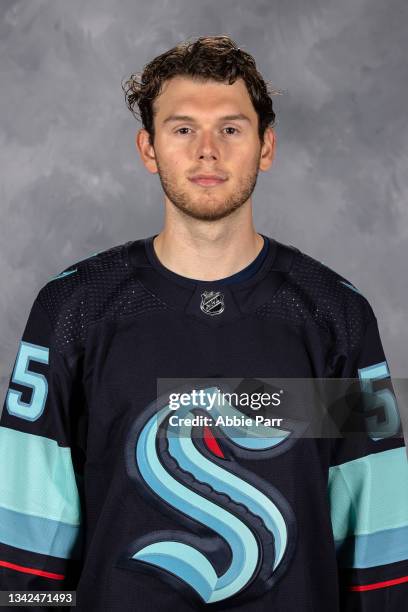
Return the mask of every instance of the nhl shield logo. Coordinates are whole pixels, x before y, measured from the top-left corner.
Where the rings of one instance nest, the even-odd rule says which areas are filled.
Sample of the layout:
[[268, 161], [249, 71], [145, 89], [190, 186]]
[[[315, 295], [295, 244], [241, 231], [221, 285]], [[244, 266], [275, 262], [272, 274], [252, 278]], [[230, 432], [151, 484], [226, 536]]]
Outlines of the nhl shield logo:
[[201, 295], [201, 302], [200, 307], [202, 311], [206, 314], [211, 315], [216, 315], [220, 314], [224, 311], [225, 307], [224, 300], [224, 294], [219, 291], [204, 291]]

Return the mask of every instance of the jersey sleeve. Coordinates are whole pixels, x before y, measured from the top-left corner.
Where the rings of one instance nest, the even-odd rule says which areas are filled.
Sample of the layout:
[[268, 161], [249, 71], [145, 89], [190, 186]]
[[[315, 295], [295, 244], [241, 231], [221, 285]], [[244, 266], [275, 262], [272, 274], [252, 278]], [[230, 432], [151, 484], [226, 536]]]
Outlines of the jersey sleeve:
[[408, 463], [400, 412], [390, 376], [390, 372], [381, 341], [376, 317], [370, 308], [370, 313], [360, 345], [343, 363], [337, 377], [353, 378], [361, 393], [357, 402], [359, 423], [353, 435], [333, 439], [331, 466], [329, 470], [328, 491], [332, 526], [339, 571], [340, 601], [340, 612], [397, 612], [408, 609]]
[[80, 574], [83, 536], [82, 499], [82, 480], [83, 450], [78, 443], [78, 424], [83, 404], [78, 378], [78, 360], [68, 359], [56, 347], [55, 336], [50, 317], [39, 299], [41, 290], [33, 304], [18, 348], [5, 397], [0, 419], [0, 590], [74, 590]]

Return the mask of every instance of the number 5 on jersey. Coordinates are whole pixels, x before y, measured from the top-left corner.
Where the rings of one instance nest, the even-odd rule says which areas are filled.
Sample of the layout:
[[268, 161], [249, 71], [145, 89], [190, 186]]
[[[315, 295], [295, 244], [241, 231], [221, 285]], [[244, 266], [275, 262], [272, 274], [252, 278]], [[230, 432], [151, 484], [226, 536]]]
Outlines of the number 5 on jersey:
[[31, 397], [31, 401], [28, 403], [23, 402], [21, 398], [22, 392], [12, 389], [8, 390], [6, 401], [6, 405], [8, 412], [12, 415], [31, 421], [37, 420], [41, 415], [44, 409], [48, 391], [48, 385], [46, 377], [39, 373], [28, 370], [30, 366], [30, 360], [49, 365], [49, 349], [45, 347], [21, 341], [11, 381], [14, 383], [28, 387], [32, 390]]
[[[401, 424], [396, 398], [393, 392], [388, 388], [375, 390], [373, 383], [378, 380], [390, 378], [390, 372], [386, 361], [374, 365], [359, 369], [358, 373], [362, 390], [368, 393], [371, 403], [374, 397], [374, 405], [370, 404], [365, 406], [367, 411], [372, 411], [381, 407], [383, 408], [386, 421], [380, 425], [378, 418], [378, 411], [374, 414], [367, 416], [367, 422], [370, 436], [373, 441], [377, 441], [394, 435], [398, 432]], [[375, 436], [380, 426], [382, 431], [380, 436]]]

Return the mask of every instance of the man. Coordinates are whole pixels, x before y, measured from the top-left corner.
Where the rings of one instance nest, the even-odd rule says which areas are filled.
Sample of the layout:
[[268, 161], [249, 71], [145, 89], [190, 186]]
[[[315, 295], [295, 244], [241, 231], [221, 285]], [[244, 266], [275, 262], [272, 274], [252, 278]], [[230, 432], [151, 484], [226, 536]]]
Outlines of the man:
[[[0, 588], [4, 590], [77, 590], [77, 610], [225, 610], [297, 612], [400, 611], [408, 607], [408, 467], [401, 424], [375, 316], [367, 299], [346, 279], [313, 258], [254, 229], [251, 200], [259, 170], [268, 171], [275, 153], [274, 114], [269, 92], [251, 57], [226, 36], [215, 36], [180, 45], [151, 61], [139, 81], [132, 74], [126, 92], [129, 109], [138, 103], [144, 126], [137, 134], [137, 147], [147, 171], [158, 174], [164, 191], [165, 219], [161, 233], [121, 244], [77, 262], [44, 285], [35, 300], [18, 351], [2, 413], [0, 436]], [[254, 387], [271, 388], [263, 379], [355, 379], [372, 401], [367, 411], [359, 401], [356, 416], [366, 429], [362, 437], [315, 437], [298, 434], [307, 419], [304, 413], [272, 422], [268, 417], [288, 415], [271, 406], [261, 410], [263, 434], [256, 434], [254, 411], [229, 404], [217, 413], [245, 423], [227, 428], [202, 397], [197, 405], [190, 399], [173, 411], [163, 389], [189, 389], [188, 380], [210, 381], [194, 391], [222, 390], [226, 378], [241, 379]], [[184, 434], [170, 422], [170, 415], [185, 418]], [[162, 379], [172, 379], [168, 387], [158, 385]], [[273, 395], [278, 405], [283, 389]], [[204, 419], [194, 426], [193, 417]]]

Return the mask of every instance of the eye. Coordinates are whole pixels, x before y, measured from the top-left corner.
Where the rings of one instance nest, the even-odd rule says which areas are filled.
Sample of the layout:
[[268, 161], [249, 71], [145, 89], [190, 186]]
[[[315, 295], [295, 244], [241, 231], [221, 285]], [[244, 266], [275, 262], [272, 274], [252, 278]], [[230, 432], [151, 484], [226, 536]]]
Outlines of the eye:
[[183, 127], [178, 129], [174, 132], [178, 133], [182, 130], [187, 130], [191, 128]]
[[[228, 126], [222, 129], [227, 130], [234, 130], [234, 133], [229, 135], [235, 135], [235, 133], [239, 133], [239, 130], [236, 128], [232, 126]], [[190, 130], [191, 128], [186, 127], [182, 127], [175, 130], [175, 133], [183, 133], [180, 131], [185, 130]], [[181, 135], [184, 135], [188, 132], [185, 132]]]
[[232, 126], [229, 126], [223, 129], [230, 130], [235, 130], [236, 133], [239, 133], [239, 130], [236, 130], [238, 129]]

